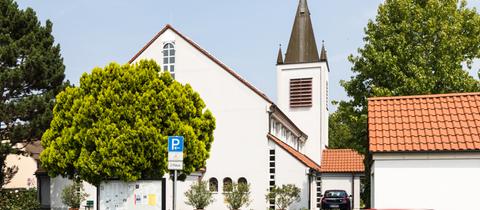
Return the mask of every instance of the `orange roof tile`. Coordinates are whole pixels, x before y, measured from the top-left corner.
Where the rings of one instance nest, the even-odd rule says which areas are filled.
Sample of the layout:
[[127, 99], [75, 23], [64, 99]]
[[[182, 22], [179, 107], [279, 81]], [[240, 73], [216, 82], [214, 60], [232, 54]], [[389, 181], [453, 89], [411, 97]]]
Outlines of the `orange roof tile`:
[[465, 151], [480, 150], [480, 139], [478, 136], [480, 129], [480, 92], [474, 93], [465, 93], [443, 94], [410, 96], [390, 97], [377, 97], [368, 99], [368, 123], [370, 152], [377, 152], [441, 151]]
[[351, 149], [327, 149], [323, 151], [321, 164], [321, 168], [320, 172], [325, 173], [363, 173], [365, 169], [363, 159], [364, 161], [364, 156], [360, 154], [356, 151]]
[[305, 155], [301, 153], [287, 144], [282, 141], [274, 136], [270, 134], [267, 134], [267, 138], [275, 143], [283, 149], [302, 163], [306, 166], [310, 168], [315, 170], [320, 171], [320, 166], [312, 160]]

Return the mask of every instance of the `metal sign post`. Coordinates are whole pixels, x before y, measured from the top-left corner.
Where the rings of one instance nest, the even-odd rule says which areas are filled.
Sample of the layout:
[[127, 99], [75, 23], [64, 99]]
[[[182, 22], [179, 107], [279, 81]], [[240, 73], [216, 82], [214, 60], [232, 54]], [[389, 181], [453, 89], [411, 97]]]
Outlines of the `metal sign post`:
[[176, 210], [176, 188], [177, 174], [177, 170], [183, 170], [183, 157], [184, 141], [184, 137], [182, 136], [169, 136], [168, 139], [168, 168], [169, 170], [173, 170], [173, 199], [172, 210]]

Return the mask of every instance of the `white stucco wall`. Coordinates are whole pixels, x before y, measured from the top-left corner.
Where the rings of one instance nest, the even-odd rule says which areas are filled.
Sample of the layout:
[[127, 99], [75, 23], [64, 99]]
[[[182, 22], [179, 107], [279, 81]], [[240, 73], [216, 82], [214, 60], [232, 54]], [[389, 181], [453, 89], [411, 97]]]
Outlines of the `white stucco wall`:
[[[277, 101], [278, 105], [293, 122], [303, 131], [309, 136], [305, 144], [305, 152], [311, 159], [320, 164], [321, 154], [322, 151], [328, 143], [328, 117], [326, 88], [328, 77], [328, 70], [325, 62], [320, 62], [316, 63], [293, 64], [283, 65], [277, 65]], [[296, 79], [299, 78], [312, 78], [312, 106], [303, 108], [290, 108], [290, 79]]]
[[475, 209], [477, 201], [479, 197], [478, 191], [480, 188], [480, 153], [476, 152], [470, 153], [458, 153], [404, 154], [384, 156], [374, 156], [373, 177], [373, 207], [378, 208], [423, 208], [439, 210]]
[[[51, 210], [68, 210], [68, 206], [67, 206], [62, 202], [61, 197], [62, 190], [67, 186], [71, 184], [72, 184], [72, 180], [58, 176], [50, 179], [50, 196], [51, 202], [50, 204]], [[96, 192], [96, 187], [86, 182], [83, 182], [84, 187], [85, 191], [88, 195], [89, 196], [85, 199], [88, 200], [93, 200], [94, 202], [94, 209], [92, 210], [96, 210], [97, 201], [96, 199], [97, 195]], [[84, 209], [85, 204], [86, 206], [86, 201], [84, 201], [81, 205], [81, 209]]]
[[[360, 174], [334, 173], [325, 173], [321, 175], [322, 183], [322, 195], [324, 195], [326, 190], [346, 190], [347, 194], [352, 196], [353, 202], [352, 206], [355, 210], [360, 208]], [[353, 188], [353, 194], [352, 191], [352, 186]], [[351, 184], [353, 180], [353, 185]]]
[[29, 188], [36, 187], [37, 183], [36, 178], [34, 174], [37, 169], [37, 164], [35, 160], [31, 157], [24, 156], [20, 155], [8, 155], [5, 162], [7, 167], [17, 166], [18, 170], [9, 183], [2, 187], [7, 188]]
[[298, 202], [291, 205], [289, 209], [297, 209], [308, 208], [309, 204], [309, 200], [313, 203], [315, 199], [309, 199], [309, 196], [315, 195], [315, 187], [311, 187], [312, 192], [310, 195], [309, 190], [309, 185], [312, 186], [313, 181], [314, 180], [310, 181], [307, 174], [309, 172], [309, 168], [292, 156], [282, 148], [272, 142], [271, 144], [275, 149], [275, 185], [280, 186], [283, 184], [293, 184], [301, 189], [301, 200]]
[[[207, 163], [207, 169], [204, 180], [214, 177], [219, 181], [220, 191], [225, 177], [229, 177], [236, 182], [239, 177], [245, 177], [251, 185], [251, 194], [253, 201], [247, 209], [265, 209], [266, 205], [264, 196], [268, 185], [268, 149], [266, 137], [268, 130], [268, 116], [267, 109], [270, 104], [238, 80], [176, 34], [168, 30], [163, 34], [145, 51], [140, 55], [136, 61], [146, 58], [155, 59], [158, 63], [162, 63], [162, 50], [164, 43], [175, 41], [176, 54], [175, 77], [178, 82], [190, 84], [195, 91], [197, 91], [215, 117], [217, 126], [214, 133], [214, 140]], [[209, 209], [227, 209], [223, 201], [223, 196], [219, 192], [216, 196], [216, 202], [209, 207]], [[178, 200], [178, 209], [192, 209], [185, 205], [183, 200]], [[167, 196], [171, 191], [171, 184], [167, 184]], [[177, 195], [183, 195], [183, 191], [179, 190]], [[171, 209], [171, 205], [167, 205], [167, 209]]]

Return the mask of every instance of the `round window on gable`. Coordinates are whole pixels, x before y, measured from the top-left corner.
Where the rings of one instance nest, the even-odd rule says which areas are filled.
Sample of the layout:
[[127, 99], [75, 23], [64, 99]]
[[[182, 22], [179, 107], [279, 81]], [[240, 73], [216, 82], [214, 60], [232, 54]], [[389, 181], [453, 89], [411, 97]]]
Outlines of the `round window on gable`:
[[223, 179], [223, 191], [226, 192], [230, 192], [232, 189], [232, 179], [228, 177], [227, 177]]
[[212, 192], [218, 192], [218, 180], [215, 178], [213, 177], [209, 179], [209, 190]]

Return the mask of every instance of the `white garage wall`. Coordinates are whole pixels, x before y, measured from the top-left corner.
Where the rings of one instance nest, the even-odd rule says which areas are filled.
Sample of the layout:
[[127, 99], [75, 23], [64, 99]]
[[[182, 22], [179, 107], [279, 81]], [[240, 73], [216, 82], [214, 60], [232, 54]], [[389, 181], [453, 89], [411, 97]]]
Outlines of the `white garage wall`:
[[375, 160], [373, 175], [374, 177], [374, 208], [425, 208], [439, 210], [447, 210], [474, 209], [478, 207], [478, 203], [480, 184], [480, 158], [473, 158], [461, 157], [452, 157], [451, 159], [428, 157], [430, 159], [389, 159]]

